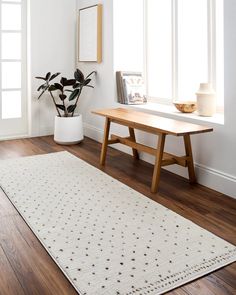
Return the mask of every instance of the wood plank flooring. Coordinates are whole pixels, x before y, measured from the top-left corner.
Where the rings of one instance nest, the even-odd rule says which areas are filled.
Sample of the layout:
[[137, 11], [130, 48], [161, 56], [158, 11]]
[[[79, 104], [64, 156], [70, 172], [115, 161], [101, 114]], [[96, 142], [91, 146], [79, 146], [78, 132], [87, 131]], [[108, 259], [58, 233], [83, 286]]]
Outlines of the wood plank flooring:
[[[150, 189], [153, 166], [142, 161], [135, 160], [130, 156], [108, 147], [108, 155], [106, 165], [101, 170], [174, 211], [230, 242], [236, 244], [236, 200], [217, 192], [211, 190], [200, 185], [190, 185], [187, 180], [166, 171], [162, 171], [159, 194], [151, 194]], [[77, 294], [70, 284], [17, 212], [3, 192], [0, 189], [0, 295], [13, 295], [30, 294], [47, 295], [51, 294], [60, 295], [70, 295]], [[0, 142], [0, 159], [4, 159], [48, 153], [66, 150], [100, 169], [99, 160], [101, 145], [87, 137], [81, 145], [69, 146], [61, 146], [54, 143], [51, 136], [45, 137]], [[236, 263], [235, 263], [168, 293], [175, 295], [207, 295], [236, 294]]]

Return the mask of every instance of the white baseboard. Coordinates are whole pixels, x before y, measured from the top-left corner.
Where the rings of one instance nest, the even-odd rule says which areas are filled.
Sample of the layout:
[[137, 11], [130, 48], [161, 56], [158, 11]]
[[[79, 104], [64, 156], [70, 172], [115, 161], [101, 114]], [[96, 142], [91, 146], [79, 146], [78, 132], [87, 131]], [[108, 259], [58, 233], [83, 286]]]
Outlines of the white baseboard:
[[25, 134], [21, 134], [12, 136], [8, 136], [2, 137], [1, 136], [0, 141], [12, 140], [19, 139], [29, 138], [43, 136], [53, 135], [54, 131], [54, 127], [52, 126], [41, 126], [40, 131], [35, 131], [37, 130], [32, 131], [29, 133]]
[[40, 130], [32, 130], [30, 136], [31, 137], [46, 136], [53, 135], [54, 133], [54, 126], [40, 126]]
[[83, 123], [83, 127], [85, 136], [86, 136], [95, 140], [101, 143], [103, 139], [103, 130], [100, 129], [86, 123]]
[[[228, 174], [221, 171], [210, 168], [201, 164], [195, 163], [195, 167], [198, 183], [215, 190], [219, 192], [230, 196], [236, 199], [236, 177]], [[84, 122], [84, 134], [88, 137], [93, 139], [101, 143], [103, 139], [103, 130], [88, 124]], [[172, 172], [182, 176], [186, 178], [187, 176], [187, 169], [174, 165], [164, 169]], [[116, 149], [120, 150], [129, 154], [131, 154], [131, 149], [123, 145], [118, 144], [113, 146]], [[141, 154], [141, 159], [152, 164], [154, 160], [152, 156], [145, 154]]]
[[205, 186], [215, 189], [215, 190], [230, 196], [234, 198], [236, 198], [236, 177], [234, 176], [212, 168], [199, 164], [195, 164], [196, 171], [198, 178], [198, 182]]

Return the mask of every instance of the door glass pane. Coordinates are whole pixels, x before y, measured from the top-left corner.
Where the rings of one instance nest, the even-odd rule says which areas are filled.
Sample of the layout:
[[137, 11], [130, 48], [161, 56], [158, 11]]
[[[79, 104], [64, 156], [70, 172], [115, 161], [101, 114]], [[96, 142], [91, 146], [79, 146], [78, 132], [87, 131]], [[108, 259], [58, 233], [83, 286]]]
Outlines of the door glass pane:
[[13, 4], [2, 4], [1, 20], [2, 26], [2, 30], [21, 30], [21, 5]]
[[148, 62], [147, 66], [148, 74], [148, 93], [150, 97], [167, 98], [172, 98], [172, 32], [171, 9], [171, 0], [147, 0], [148, 5], [147, 18], [147, 40], [148, 44], [147, 51]]
[[21, 91], [3, 91], [2, 94], [2, 119], [20, 118], [21, 116]]
[[21, 88], [21, 62], [2, 62], [2, 88], [4, 89]]
[[179, 0], [178, 3], [178, 96], [179, 100], [192, 100], [196, 98], [195, 94], [199, 87], [199, 83], [208, 83], [208, 45], [207, 36], [208, 32], [207, 15], [207, 0]]
[[19, 33], [2, 33], [2, 37], [1, 41], [2, 47], [2, 59], [21, 59], [21, 34]]

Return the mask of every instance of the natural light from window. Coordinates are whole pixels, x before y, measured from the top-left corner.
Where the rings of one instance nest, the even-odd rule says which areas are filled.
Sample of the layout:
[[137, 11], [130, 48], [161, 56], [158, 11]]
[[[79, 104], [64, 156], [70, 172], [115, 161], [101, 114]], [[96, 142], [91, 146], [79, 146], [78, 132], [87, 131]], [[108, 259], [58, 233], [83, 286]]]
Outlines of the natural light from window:
[[[143, 30], [144, 17], [143, 8], [143, 0], [114, 0], [113, 4], [114, 14], [114, 24], [117, 24], [114, 29], [115, 30], [114, 37], [114, 43], [115, 59], [114, 57], [115, 66], [118, 70], [122, 70], [143, 71], [143, 39], [144, 35]], [[134, 9], [135, 5], [135, 14], [131, 14]]]
[[0, 67], [1, 81], [0, 86], [1, 94], [1, 119], [5, 119], [20, 118], [22, 115], [21, 109], [22, 99], [22, 33], [22, 1], [18, 0], [6, 0], [2, 0], [0, 9], [1, 20], [0, 25], [0, 55], [1, 53], [0, 62]]
[[177, 67], [176, 80], [178, 80], [176, 92], [176, 98], [180, 100], [195, 100], [195, 93], [198, 89], [201, 82], [208, 82], [208, 52], [207, 7], [207, 0], [178, 0], [178, 17], [177, 26], [178, 30], [177, 35], [177, 43], [176, 48], [177, 54]]
[[180, 0], [176, 1], [170, 0], [144, 0], [146, 19], [145, 25], [146, 29], [146, 54], [145, 59], [146, 67], [146, 75], [148, 96], [157, 101], [167, 102], [175, 100], [186, 101], [196, 100], [196, 94], [200, 83], [212, 83], [213, 87], [217, 92], [218, 105], [223, 105], [223, 4], [223, 0]]
[[172, 42], [172, 31], [171, 8], [171, 0], [149, 0], [147, 7], [147, 18], [146, 16], [147, 23], [146, 32], [147, 36], [147, 40], [148, 45], [146, 50], [148, 81], [147, 79], [148, 88], [148, 92], [149, 96], [154, 97], [159, 97], [169, 99], [172, 97], [172, 50], [171, 46]]

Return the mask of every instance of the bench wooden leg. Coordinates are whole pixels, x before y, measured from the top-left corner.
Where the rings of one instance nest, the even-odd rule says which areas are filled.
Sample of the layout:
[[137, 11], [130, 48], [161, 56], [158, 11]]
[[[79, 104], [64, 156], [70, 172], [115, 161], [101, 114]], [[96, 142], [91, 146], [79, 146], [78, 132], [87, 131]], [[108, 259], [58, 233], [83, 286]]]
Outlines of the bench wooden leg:
[[[130, 137], [135, 143], [136, 141], [135, 133], [133, 128], [129, 127], [129, 131]], [[139, 159], [139, 155], [137, 149], [133, 148], [132, 150], [133, 154], [133, 157], [138, 160]]]
[[101, 165], [105, 165], [106, 156], [107, 150], [108, 142], [110, 127], [110, 123], [111, 123], [109, 119], [107, 118], [106, 118], [104, 130], [104, 135], [102, 147], [100, 159], [100, 163]]
[[156, 193], [157, 192], [160, 179], [160, 177], [161, 167], [164, 150], [165, 140], [166, 134], [160, 134], [159, 136], [157, 150], [156, 156], [154, 169], [152, 181], [151, 191], [152, 193]]
[[187, 164], [189, 176], [190, 183], [194, 183], [196, 182], [196, 178], [195, 174], [193, 158], [192, 151], [190, 135], [189, 134], [185, 134], [187, 135], [184, 135], [184, 145], [185, 143], [186, 156], [189, 157], [189, 160], [187, 160]]

